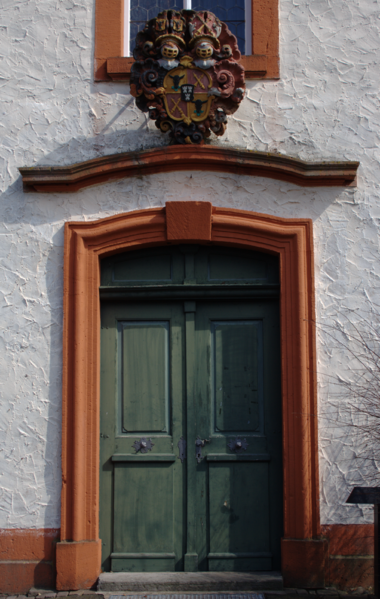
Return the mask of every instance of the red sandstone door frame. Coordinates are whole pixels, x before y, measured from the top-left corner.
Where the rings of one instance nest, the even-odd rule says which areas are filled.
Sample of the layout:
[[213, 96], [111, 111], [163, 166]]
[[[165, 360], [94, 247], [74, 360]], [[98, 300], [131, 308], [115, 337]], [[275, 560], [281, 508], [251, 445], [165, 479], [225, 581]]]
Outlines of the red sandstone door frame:
[[100, 307], [98, 290], [100, 281], [100, 259], [111, 254], [131, 249], [181, 243], [215, 244], [259, 250], [279, 255], [281, 292], [280, 299], [283, 426], [284, 536], [282, 543], [282, 570], [286, 583], [291, 585], [322, 586], [325, 556], [325, 542], [317, 539], [320, 535], [315, 364], [314, 295], [312, 222], [307, 219], [286, 219], [244, 211], [212, 207], [209, 202], [167, 202], [166, 207], [132, 212], [92, 222], [67, 222], [65, 230], [62, 450], [61, 541], [57, 547], [57, 587], [61, 590], [87, 588], [94, 583], [100, 572], [99, 509], [99, 395]]

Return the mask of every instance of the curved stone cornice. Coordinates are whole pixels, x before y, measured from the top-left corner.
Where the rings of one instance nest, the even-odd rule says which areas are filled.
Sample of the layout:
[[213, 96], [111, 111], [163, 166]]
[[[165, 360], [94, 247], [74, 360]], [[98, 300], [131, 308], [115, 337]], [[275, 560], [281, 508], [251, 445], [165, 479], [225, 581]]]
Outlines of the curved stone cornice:
[[180, 146], [176, 145], [135, 152], [114, 154], [67, 166], [35, 167], [24, 167], [19, 169], [23, 179], [24, 191], [54, 193], [74, 192], [86, 187], [128, 177], [167, 172], [200, 170], [266, 177], [291, 182], [301, 186], [346, 186], [355, 184], [359, 162], [350, 161], [338, 162], [308, 162], [285, 155], [227, 148], [208, 145], [200, 146]]

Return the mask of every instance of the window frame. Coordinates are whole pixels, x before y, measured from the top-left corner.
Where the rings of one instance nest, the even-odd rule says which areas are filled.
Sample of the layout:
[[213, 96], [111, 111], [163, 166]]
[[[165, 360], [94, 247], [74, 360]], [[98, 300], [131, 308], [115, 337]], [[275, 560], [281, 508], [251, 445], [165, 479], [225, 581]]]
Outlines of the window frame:
[[[126, 15], [130, 13], [130, 8], [131, 0], [124, 0], [124, 17], [123, 22], [124, 22], [123, 45], [123, 55], [126, 57], [130, 57], [130, 19], [126, 19]], [[250, 50], [245, 55], [251, 55], [251, 44], [252, 38], [251, 34], [252, 20], [251, 12], [252, 8], [252, 0], [244, 0], [245, 14], [245, 37], [246, 49]], [[182, 0], [183, 4], [183, 9], [191, 10], [191, 5], [193, 0]]]
[[[95, 81], [121, 81], [129, 78], [133, 58], [124, 56], [124, 20], [125, 0], [95, 0], [95, 40], [94, 77]], [[279, 29], [278, 0], [251, 0], [251, 42], [252, 54], [242, 56], [241, 62], [245, 69], [247, 78], [260, 79], [279, 79]]]

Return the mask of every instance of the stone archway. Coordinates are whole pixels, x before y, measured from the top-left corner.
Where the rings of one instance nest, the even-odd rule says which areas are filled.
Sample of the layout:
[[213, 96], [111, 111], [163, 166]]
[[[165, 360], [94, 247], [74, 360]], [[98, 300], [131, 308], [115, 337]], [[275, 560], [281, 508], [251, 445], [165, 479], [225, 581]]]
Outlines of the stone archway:
[[99, 258], [125, 250], [179, 243], [213, 244], [254, 249], [279, 255], [281, 292], [280, 300], [283, 428], [284, 524], [284, 537], [282, 541], [282, 572], [287, 585], [322, 586], [325, 555], [325, 542], [320, 540], [316, 404], [313, 253], [312, 222], [307, 219], [286, 219], [245, 211], [213, 207], [209, 202], [168, 202], [165, 207], [127, 213], [96, 221], [66, 223], [65, 235], [62, 442], [62, 476], [61, 541], [57, 546], [57, 589], [64, 590], [88, 587], [95, 582], [100, 572], [99, 503], [99, 334]]

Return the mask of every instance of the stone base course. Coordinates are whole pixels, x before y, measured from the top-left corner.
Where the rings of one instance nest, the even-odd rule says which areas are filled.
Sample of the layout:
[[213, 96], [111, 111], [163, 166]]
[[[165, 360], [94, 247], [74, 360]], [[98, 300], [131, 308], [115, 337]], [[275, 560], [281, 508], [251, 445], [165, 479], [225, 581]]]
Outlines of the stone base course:
[[[361, 587], [347, 591], [343, 591], [331, 588], [307, 590], [309, 589], [286, 589], [279, 591], [260, 591], [267, 599], [338, 599], [342, 598], [353, 599], [358, 596], [362, 599], [376, 599], [375, 595]], [[53, 590], [45, 590], [31, 589], [27, 595], [0, 595], [0, 599], [27, 599], [31, 598], [42, 599], [68, 598], [73, 599], [109, 599], [116, 594], [114, 592], [103, 592], [87, 590], [87, 589], [69, 592], [56, 592]], [[127, 597], [139, 595], [143, 599], [147, 593], [125, 592], [117, 591], [117, 597], [123, 596]], [[164, 591], [163, 593], [155, 593], [155, 595], [169, 595]], [[251, 596], [256, 595], [259, 591], [254, 591]], [[236, 595], [236, 591], [232, 591], [230, 595]], [[187, 594], [182, 591], [181, 594]], [[227, 594], [224, 590], [223, 594]]]

